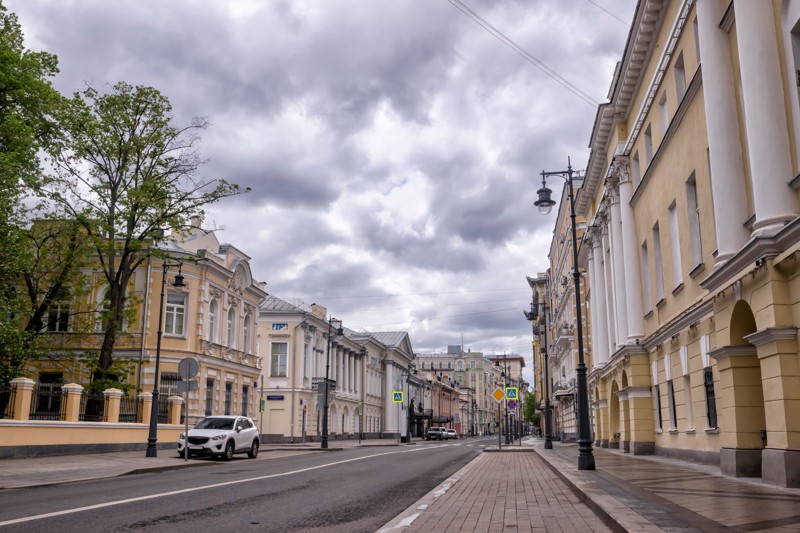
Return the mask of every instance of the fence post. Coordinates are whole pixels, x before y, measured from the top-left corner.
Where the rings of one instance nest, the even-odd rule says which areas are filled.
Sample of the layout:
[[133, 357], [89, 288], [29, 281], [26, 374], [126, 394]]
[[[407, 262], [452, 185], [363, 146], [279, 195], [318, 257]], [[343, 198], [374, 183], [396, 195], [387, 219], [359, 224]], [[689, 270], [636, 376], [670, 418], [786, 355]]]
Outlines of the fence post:
[[62, 410], [64, 414], [64, 421], [76, 422], [80, 420], [80, 410], [81, 396], [84, 388], [82, 385], [75, 383], [71, 383], [62, 386], [63, 401], [65, 406]]
[[110, 388], [103, 392], [105, 401], [104, 416], [104, 421], [111, 423], [118, 423], [119, 421], [120, 408], [121, 398], [124, 394], [121, 390], [114, 388]]
[[13, 397], [13, 413], [12, 415], [14, 420], [29, 420], [29, 415], [31, 407], [32, 396], [32, 392], [35, 382], [27, 378], [22, 377], [13, 379], [10, 383], [14, 392]]
[[140, 422], [145, 425], [149, 425], [150, 419], [151, 418], [152, 394], [151, 392], [141, 392], [138, 398], [141, 403], [140, 412]]
[[179, 396], [170, 396], [168, 399], [169, 405], [168, 418], [167, 423], [170, 424], [179, 425], [181, 422], [181, 414], [183, 402], [183, 398]]

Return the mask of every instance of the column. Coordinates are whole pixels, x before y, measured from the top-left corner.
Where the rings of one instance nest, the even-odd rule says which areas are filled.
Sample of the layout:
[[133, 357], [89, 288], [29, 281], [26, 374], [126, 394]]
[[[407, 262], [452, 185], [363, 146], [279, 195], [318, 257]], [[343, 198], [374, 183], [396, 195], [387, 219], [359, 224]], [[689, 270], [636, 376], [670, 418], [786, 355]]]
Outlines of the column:
[[30, 409], [31, 411], [32, 393], [35, 382], [28, 378], [21, 377], [12, 379], [10, 384], [14, 392], [14, 402], [12, 406], [11, 419], [25, 421], [29, 419]]
[[719, 267], [740, 250], [749, 239], [749, 234], [743, 224], [748, 212], [746, 200], [742, 148], [739, 138], [738, 116], [728, 35], [718, 25], [723, 16], [725, 9], [723, 0], [697, 0], [699, 45], [702, 63], [703, 89], [708, 138], [714, 216], [718, 253], [715, 266]]
[[[608, 327], [607, 316], [607, 303], [608, 295], [606, 289], [605, 276], [603, 265], [602, 233], [600, 228], [595, 227], [593, 231], [594, 234], [592, 242], [593, 282], [597, 292], [597, 314], [593, 318], [594, 325], [593, 330], [596, 330], [597, 344], [594, 353], [598, 355], [597, 359], [603, 366], [608, 361], [609, 357]], [[592, 288], [593, 300], [595, 299], [595, 288]]]
[[614, 303], [615, 297], [611, 267], [611, 260], [608, 230], [607, 226], [603, 226], [602, 250], [603, 254], [603, 268], [605, 280], [606, 294], [606, 302], [608, 346], [608, 353], [609, 359], [616, 351], [617, 347], [616, 342], [615, 307]]
[[795, 192], [787, 185], [792, 177], [788, 128], [779, 58], [778, 44], [772, 2], [755, 1], [735, 1], [738, 47], [747, 141], [755, 216], [753, 236], [770, 235], [775, 233], [798, 212]]
[[625, 266], [625, 313], [627, 317], [627, 337], [622, 339], [624, 343], [631, 344], [644, 337], [644, 325], [641, 274], [639, 262], [639, 247], [636, 235], [636, 224], [633, 209], [630, 204], [633, 193], [633, 185], [629, 169], [628, 157], [615, 156], [614, 172], [619, 181], [619, 199], [623, 262]]
[[105, 401], [104, 416], [104, 421], [110, 423], [118, 423], [119, 419], [121, 399], [124, 393], [120, 390], [115, 388], [108, 388], [103, 393]]
[[585, 321], [591, 324], [590, 331], [591, 352], [592, 356], [591, 361], [591, 368], [596, 368], [600, 366], [600, 354], [598, 353], [597, 326], [597, 296], [597, 284], [595, 279], [594, 260], [594, 250], [592, 246], [593, 238], [593, 229], [590, 225], [586, 232], [584, 243], [588, 245], [588, 261], [587, 268], [589, 280], [588, 281], [588, 286], [590, 297], [589, 301], [590, 307], [590, 317]]
[[631, 281], [626, 277], [626, 263], [623, 248], [620, 201], [618, 184], [618, 180], [613, 174], [606, 182], [606, 188], [610, 204], [610, 217], [609, 224], [611, 236], [612, 254], [612, 269], [615, 292], [615, 303], [617, 332], [616, 343], [618, 347], [626, 344], [628, 336], [627, 313], [627, 287]]

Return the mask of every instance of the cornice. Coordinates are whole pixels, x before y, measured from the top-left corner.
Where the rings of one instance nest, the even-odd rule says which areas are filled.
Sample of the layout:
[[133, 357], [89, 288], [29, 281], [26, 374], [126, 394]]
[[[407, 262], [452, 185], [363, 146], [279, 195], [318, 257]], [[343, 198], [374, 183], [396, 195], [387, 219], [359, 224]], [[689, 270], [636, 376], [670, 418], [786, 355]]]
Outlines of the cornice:
[[713, 312], [713, 299], [707, 299], [697, 304], [668, 323], [657, 332], [645, 340], [642, 344], [648, 352], [662, 344], [673, 336], [679, 333], [693, 324], [700, 321], [703, 317]]

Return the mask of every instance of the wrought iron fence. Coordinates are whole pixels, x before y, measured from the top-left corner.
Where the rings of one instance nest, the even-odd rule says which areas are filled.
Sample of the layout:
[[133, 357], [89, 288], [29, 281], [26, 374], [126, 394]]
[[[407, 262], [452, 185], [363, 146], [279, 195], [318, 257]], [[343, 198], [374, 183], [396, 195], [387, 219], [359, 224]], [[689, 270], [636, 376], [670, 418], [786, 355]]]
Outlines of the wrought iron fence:
[[13, 407], [14, 403], [15, 389], [9, 385], [0, 385], [0, 419], [8, 419], [13, 418]]
[[178, 384], [181, 380], [180, 374], [165, 374], [161, 374], [159, 389], [158, 423], [168, 423], [168, 417], [169, 406], [167, 398], [174, 395], [178, 395]]
[[60, 384], [52, 383], [39, 383], [34, 385], [32, 393], [32, 397], [29, 415], [29, 419], [34, 420], [63, 420], [62, 409], [65, 405]]
[[105, 403], [105, 398], [103, 394], [91, 394], [84, 390], [81, 395], [79, 418], [80, 421], [92, 422], [99, 422], [104, 421]]
[[138, 399], [127, 396], [122, 396], [120, 403], [119, 422], [128, 422], [135, 423], [139, 421], [139, 412], [141, 403]]

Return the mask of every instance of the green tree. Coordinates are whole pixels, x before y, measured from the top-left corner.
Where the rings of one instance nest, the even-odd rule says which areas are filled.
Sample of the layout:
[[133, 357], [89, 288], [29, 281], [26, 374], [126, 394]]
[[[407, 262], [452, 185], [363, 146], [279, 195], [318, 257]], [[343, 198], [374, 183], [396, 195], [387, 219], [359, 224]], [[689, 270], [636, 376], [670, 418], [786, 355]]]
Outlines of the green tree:
[[539, 414], [536, 409], [537, 405], [536, 395], [535, 392], [525, 395], [525, 401], [523, 407], [523, 415], [525, 421], [534, 425], [538, 425], [539, 421]]
[[32, 333], [26, 326], [28, 322], [25, 317], [29, 309], [28, 299], [21, 285], [25, 273], [31, 269], [34, 261], [27, 234], [33, 203], [23, 201], [28, 191], [37, 186], [42, 178], [41, 164], [37, 154], [48, 146], [58, 130], [55, 113], [64, 100], [52, 86], [50, 80], [58, 72], [56, 56], [45, 52], [34, 52], [24, 48], [22, 30], [15, 13], [9, 13], [0, 0], [0, 384], [18, 376], [26, 360], [30, 357], [29, 348], [32, 342]]
[[60, 142], [50, 147], [49, 158], [57, 175], [42, 188], [44, 195], [63, 208], [81, 224], [108, 286], [109, 308], [102, 318], [105, 332], [98, 356], [98, 380], [112, 368], [114, 346], [124, 317], [129, 285], [136, 270], [154, 250], [152, 244], [160, 240], [165, 230], [179, 231], [188, 226], [191, 217], [202, 216], [204, 207], [226, 197], [245, 192], [236, 185], [223, 180], [206, 180], [197, 176], [202, 162], [197, 149], [199, 131], [208, 128], [207, 120], [196, 119], [186, 127], [173, 126], [172, 108], [168, 99], [154, 88], [119, 82], [106, 94], [90, 87], [74, 95], [59, 117], [63, 132]]

